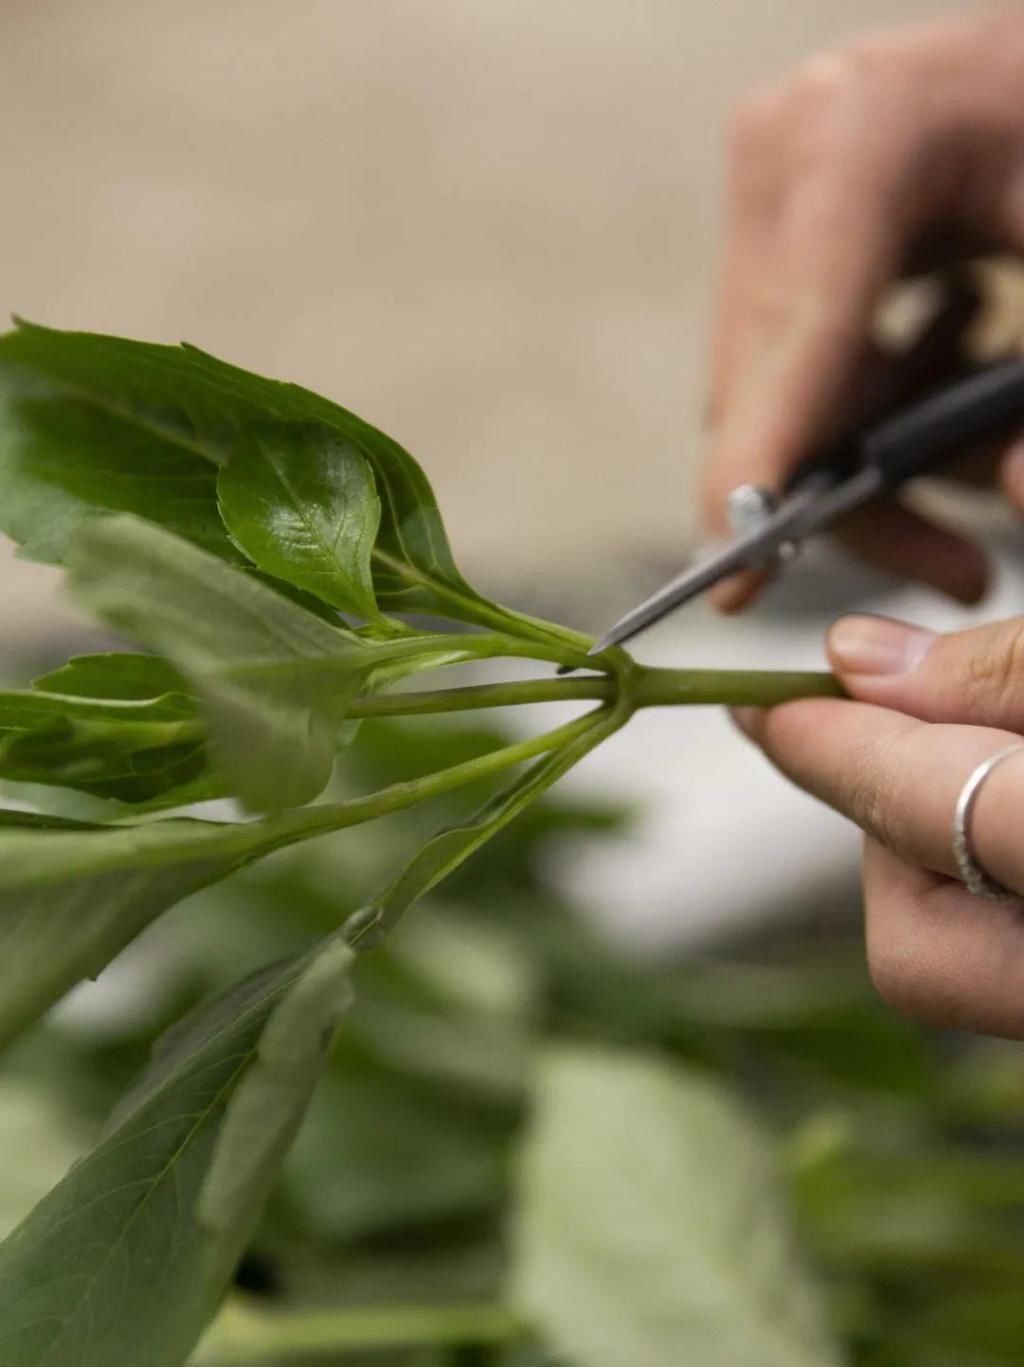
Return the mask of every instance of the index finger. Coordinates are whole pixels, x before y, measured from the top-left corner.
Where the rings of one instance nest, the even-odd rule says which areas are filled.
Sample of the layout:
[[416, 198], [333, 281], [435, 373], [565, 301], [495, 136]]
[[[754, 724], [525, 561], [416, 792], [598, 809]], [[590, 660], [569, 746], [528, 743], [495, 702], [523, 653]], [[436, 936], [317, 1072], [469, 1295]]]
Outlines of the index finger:
[[[745, 714], [740, 723], [778, 768], [792, 780], [851, 819], [875, 839], [908, 862], [954, 878], [958, 872], [952, 848], [952, 819], [962, 787], [978, 764], [1021, 737], [997, 728], [927, 723], [884, 708], [845, 700], [807, 699]], [[1005, 812], [1019, 811], [1024, 801], [1024, 764], [1007, 763], [994, 771], [976, 807], [972, 829], [977, 849], [991, 875], [1009, 886], [1024, 889], [1024, 853], [1016, 836], [1016, 821], [1005, 822]]]

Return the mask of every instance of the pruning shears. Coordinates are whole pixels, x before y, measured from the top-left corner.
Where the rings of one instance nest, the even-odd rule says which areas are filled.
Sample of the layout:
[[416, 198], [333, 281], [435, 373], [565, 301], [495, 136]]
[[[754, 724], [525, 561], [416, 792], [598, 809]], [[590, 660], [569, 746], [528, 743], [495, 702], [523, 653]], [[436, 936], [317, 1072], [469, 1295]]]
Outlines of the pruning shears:
[[755, 485], [742, 485], [730, 495], [729, 514], [735, 539], [674, 578], [620, 619], [593, 644], [590, 655], [623, 642], [741, 569], [771, 571], [795, 555], [804, 541], [844, 515], [916, 477], [938, 472], [946, 463], [977, 446], [1007, 437], [1024, 426], [1024, 358], [1015, 358], [973, 368], [811, 455], [796, 468], [779, 496]]

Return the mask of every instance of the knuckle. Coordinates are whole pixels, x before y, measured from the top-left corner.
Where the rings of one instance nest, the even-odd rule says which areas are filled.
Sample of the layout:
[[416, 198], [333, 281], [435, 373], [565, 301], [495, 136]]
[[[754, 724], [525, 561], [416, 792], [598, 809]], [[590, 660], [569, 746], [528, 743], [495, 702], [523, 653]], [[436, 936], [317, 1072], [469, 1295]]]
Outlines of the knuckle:
[[908, 730], [898, 732], [883, 742], [873, 741], [865, 745], [851, 757], [849, 788], [850, 815], [856, 823], [890, 849], [899, 850], [904, 847], [906, 828], [895, 777], [900, 771], [898, 749]]
[[908, 44], [904, 35], [881, 31], [866, 34], [852, 41], [846, 50], [850, 61], [862, 78], [872, 78], [888, 76], [890, 72], [905, 70], [908, 58]]
[[734, 160], [741, 164], [749, 159], [758, 158], [773, 147], [781, 109], [780, 91], [773, 87], [764, 87], [755, 90], [742, 98], [734, 107], [730, 121], [729, 142]]
[[967, 704], [969, 715], [978, 719], [997, 721], [1004, 725], [1024, 723], [1024, 618], [1016, 618], [979, 634], [976, 647], [968, 653], [966, 671]]
[[794, 96], [804, 102], [828, 102], [845, 97], [850, 88], [859, 82], [861, 72], [855, 49], [847, 47], [812, 55], [801, 62], [794, 72], [792, 88]]

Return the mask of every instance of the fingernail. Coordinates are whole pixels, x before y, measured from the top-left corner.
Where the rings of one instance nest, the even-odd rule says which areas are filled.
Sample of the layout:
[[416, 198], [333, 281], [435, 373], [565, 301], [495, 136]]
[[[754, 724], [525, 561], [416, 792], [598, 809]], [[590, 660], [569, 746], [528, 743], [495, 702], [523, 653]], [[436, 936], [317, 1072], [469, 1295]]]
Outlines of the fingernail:
[[935, 632], [883, 617], [864, 615], [849, 615], [839, 619], [833, 624], [828, 637], [829, 652], [834, 665], [840, 673], [870, 675], [897, 675], [912, 671], [923, 659], [935, 639]]

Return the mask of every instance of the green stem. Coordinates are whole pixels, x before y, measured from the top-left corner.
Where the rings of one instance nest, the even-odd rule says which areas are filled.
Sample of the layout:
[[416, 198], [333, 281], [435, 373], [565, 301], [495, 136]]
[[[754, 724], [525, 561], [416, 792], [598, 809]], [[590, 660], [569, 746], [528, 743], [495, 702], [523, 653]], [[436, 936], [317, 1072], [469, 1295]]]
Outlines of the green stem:
[[611, 706], [601, 707], [582, 718], [575, 734], [510, 782], [502, 791], [491, 796], [473, 815], [458, 825], [448, 827], [423, 845], [397, 876], [371, 902], [352, 915], [345, 924], [346, 939], [354, 949], [374, 948], [391, 931], [410, 906], [474, 853], [601, 742], [626, 723], [633, 710], [628, 699], [620, 698]]
[[595, 725], [592, 712], [545, 733], [422, 777], [392, 785], [366, 796], [341, 802], [287, 811], [261, 825], [260, 853], [294, 843], [316, 834], [331, 832], [378, 818], [472, 782], [478, 781], [540, 755], [567, 745]]
[[843, 697], [844, 692], [840, 683], [832, 674], [821, 672], [692, 669], [680, 670], [638, 667], [631, 681], [631, 694], [636, 707], [689, 705], [768, 706], [807, 697]]
[[474, 710], [548, 701], [609, 700], [615, 695], [615, 682], [606, 675], [531, 680], [479, 685], [424, 691], [414, 691], [356, 698], [346, 714], [351, 718], [415, 715]]
[[262, 1313], [232, 1305], [219, 1317], [197, 1355], [196, 1367], [235, 1367], [235, 1363], [255, 1366], [264, 1359], [377, 1350], [465, 1344], [505, 1344], [523, 1337], [526, 1328], [510, 1308], [494, 1304], [427, 1306], [388, 1305], [379, 1307], [358, 1307], [330, 1310]]
[[[634, 707], [694, 705], [771, 705], [803, 697], [842, 697], [842, 688], [832, 674], [813, 672], [721, 670], [673, 670], [638, 666], [632, 671], [625, 689]], [[500, 683], [362, 697], [355, 700], [348, 713], [355, 718], [433, 714], [555, 701], [611, 701], [620, 691], [617, 681], [605, 674]]]
[[432, 589], [436, 596], [447, 599], [455, 619], [490, 627], [502, 632], [509, 632], [520, 638], [526, 637], [558, 651], [562, 657], [559, 662], [587, 668], [594, 662], [588, 660], [587, 654], [593, 639], [574, 630], [473, 597], [468, 599], [461, 595], [441, 588], [435, 584]]

